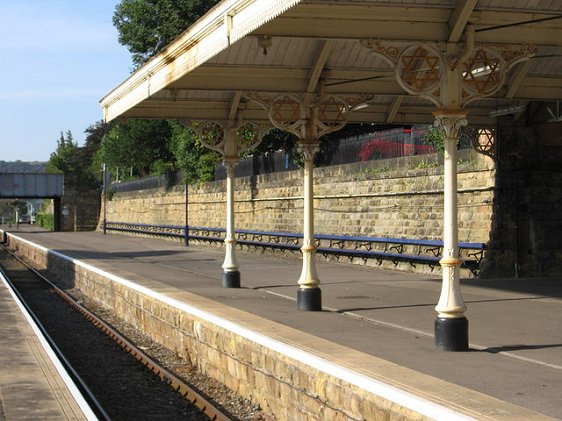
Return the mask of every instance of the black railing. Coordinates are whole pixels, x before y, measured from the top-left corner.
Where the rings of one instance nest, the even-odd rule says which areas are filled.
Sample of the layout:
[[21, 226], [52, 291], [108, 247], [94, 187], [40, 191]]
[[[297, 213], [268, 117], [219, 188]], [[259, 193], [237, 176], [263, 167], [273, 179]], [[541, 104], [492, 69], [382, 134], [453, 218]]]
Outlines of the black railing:
[[[433, 153], [437, 151], [435, 146], [428, 144], [424, 137], [430, 125], [417, 125], [410, 128], [399, 128], [359, 135], [331, 141], [333, 147], [324, 151], [322, 159], [325, 166], [338, 165], [392, 158]], [[241, 159], [236, 170], [236, 177], [245, 177], [294, 170], [300, 168], [293, 161], [288, 152], [278, 151]], [[163, 187], [171, 187], [184, 179], [181, 173], [148, 177], [140, 179], [122, 182], [115, 182], [111, 184], [112, 191], [117, 192], [133, 191]], [[473, 130], [464, 130], [459, 140], [459, 149], [468, 149], [472, 147], [472, 138], [477, 133]], [[215, 168], [215, 180], [222, 180], [226, 178], [226, 170], [222, 164], [218, 164]]]
[[[399, 128], [354, 136], [330, 141], [332, 147], [322, 151], [323, 166], [328, 166], [371, 161], [375, 160], [425, 154], [436, 152], [435, 147], [424, 140], [424, 136], [430, 126], [420, 125], [409, 128]], [[292, 160], [288, 152], [281, 151], [242, 159], [236, 170], [236, 176], [241, 177], [292, 170], [299, 168]], [[226, 172], [222, 165], [218, 165], [215, 170], [215, 180], [221, 180], [226, 178]]]
[[110, 189], [114, 192], [122, 192], [137, 191], [164, 187], [169, 188], [181, 183], [184, 175], [180, 172], [177, 173], [174, 173], [156, 176], [151, 176], [138, 179], [119, 182], [112, 182], [110, 185]]

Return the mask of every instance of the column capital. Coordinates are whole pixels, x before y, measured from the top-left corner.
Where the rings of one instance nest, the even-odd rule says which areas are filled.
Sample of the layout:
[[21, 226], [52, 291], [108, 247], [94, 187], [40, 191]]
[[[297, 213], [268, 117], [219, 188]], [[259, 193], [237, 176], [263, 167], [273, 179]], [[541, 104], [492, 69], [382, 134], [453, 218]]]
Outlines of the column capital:
[[238, 156], [226, 156], [223, 158], [223, 162], [222, 162], [226, 169], [227, 173], [227, 175], [231, 175], [234, 176], [234, 173], [240, 161], [240, 157]]
[[319, 139], [302, 139], [297, 142], [297, 151], [302, 154], [305, 160], [310, 160], [314, 159], [315, 154], [319, 152], [320, 148], [320, 143], [321, 143]]
[[436, 118], [442, 117], [459, 118], [465, 118], [469, 115], [469, 110], [463, 109], [452, 109], [440, 108], [438, 109], [432, 113]]
[[469, 113], [465, 110], [453, 110], [439, 109], [433, 113], [435, 120], [435, 126], [442, 128], [445, 134], [446, 140], [453, 140], [457, 142], [460, 134], [461, 128], [468, 125], [467, 114]]

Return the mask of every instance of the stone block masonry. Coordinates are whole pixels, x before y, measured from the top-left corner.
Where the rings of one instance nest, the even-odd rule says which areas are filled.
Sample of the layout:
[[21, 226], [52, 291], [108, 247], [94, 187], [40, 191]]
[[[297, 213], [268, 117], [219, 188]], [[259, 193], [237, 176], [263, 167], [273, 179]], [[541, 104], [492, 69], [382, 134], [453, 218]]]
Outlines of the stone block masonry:
[[503, 117], [498, 123], [498, 160], [499, 164], [497, 174], [499, 188], [495, 200], [488, 259], [483, 271], [497, 277], [545, 277], [560, 278], [562, 265], [562, 122], [556, 122], [526, 126], [523, 118], [515, 122], [509, 117]]
[[65, 175], [64, 188], [64, 195], [61, 201], [61, 207], [64, 212], [60, 215], [61, 227], [61, 231], [88, 231], [95, 230], [99, 219], [100, 199], [100, 191], [96, 189], [79, 186], [76, 177], [72, 175]]
[[[315, 169], [315, 233], [430, 239], [441, 239], [443, 227], [443, 169], [436, 154], [320, 168]], [[302, 172], [297, 170], [235, 179], [236, 228], [270, 231], [302, 232], [303, 205]], [[471, 151], [464, 151], [460, 156], [458, 181], [459, 191], [459, 241], [487, 242], [490, 234], [495, 180], [494, 164], [490, 159]], [[157, 224], [185, 225], [185, 186], [177, 186], [170, 189], [163, 188], [114, 194], [107, 204], [107, 220], [112, 221]], [[225, 183], [221, 181], [188, 186], [188, 217], [190, 226], [225, 227]], [[405, 270], [432, 271], [429, 267], [422, 265], [413, 266], [404, 261], [397, 268]], [[384, 262], [387, 267], [397, 267], [391, 262]], [[364, 264], [363, 259], [353, 259], [359, 263]], [[379, 265], [373, 261], [368, 264]]]

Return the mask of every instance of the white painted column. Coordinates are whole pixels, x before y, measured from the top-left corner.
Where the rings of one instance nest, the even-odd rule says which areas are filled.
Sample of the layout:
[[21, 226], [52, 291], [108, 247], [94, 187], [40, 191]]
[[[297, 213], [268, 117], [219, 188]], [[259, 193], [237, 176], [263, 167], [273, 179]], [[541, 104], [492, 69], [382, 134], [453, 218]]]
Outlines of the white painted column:
[[225, 258], [222, 267], [223, 268], [222, 283], [224, 287], [235, 288], [240, 287], [240, 277], [239, 266], [236, 255], [236, 246], [234, 208], [234, 193], [235, 171], [240, 158], [236, 157], [225, 157], [223, 163], [226, 169], [227, 176], [226, 183], [226, 226], [225, 249]]
[[313, 187], [314, 179], [313, 175], [314, 169], [314, 157], [319, 150], [320, 142], [317, 140], [300, 140], [298, 143], [298, 150], [303, 155], [304, 161], [304, 215], [303, 238], [303, 245], [301, 249], [303, 257], [302, 271], [298, 281], [299, 287], [297, 302], [297, 306], [298, 310], [312, 311], [321, 311], [322, 307], [321, 300], [321, 291], [319, 287], [320, 281], [316, 271], [316, 247], [314, 239], [314, 198]]
[[466, 308], [462, 298], [459, 279], [459, 268], [463, 261], [459, 258], [458, 247], [458, 215], [457, 192], [457, 147], [461, 127], [467, 125], [466, 112], [449, 112], [445, 110], [434, 113], [437, 125], [443, 129], [445, 146], [444, 161], [444, 208], [443, 255], [440, 261], [443, 279], [440, 297], [435, 310], [439, 313], [435, 322], [435, 341], [438, 348], [451, 351], [468, 350], [468, 322], [464, 316]]

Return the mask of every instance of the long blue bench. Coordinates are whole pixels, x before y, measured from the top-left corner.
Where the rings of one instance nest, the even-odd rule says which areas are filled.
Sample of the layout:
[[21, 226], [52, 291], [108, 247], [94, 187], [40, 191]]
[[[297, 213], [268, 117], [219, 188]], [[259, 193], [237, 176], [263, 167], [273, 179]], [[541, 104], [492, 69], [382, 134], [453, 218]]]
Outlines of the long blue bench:
[[162, 225], [120, 222], [105, 222], [105, 229], [111, 231], [116, 231], [158, 236], [179, 237], [185, 237], [186, 234], [184, 226]]
[[[356, 236], [317, 234], [315, 237], [318, 245], [320, 240], [325, 240], [329, 241], [328, 247], [319, 247], [317, 251], [328, 254], [335, 254], [335, 250], [342, 255], [362, 257], [377, 257], [381, 256], [390, 258], [396, 260], [406, 260], [433, 263], [439, 261], [442, 254], [443, 240], [414, 239], [404, 238]], [[473, 266], [479, 266], [482, 259], [485, 248], [485, 244], [476, 242], [459, 242], [458, 245], [461, 255], [465, 254], [464, 264], [466, 267]], [[404, 253], [404, 246], [413, 246], [417, 249], [415, 254], [411, 254]], [[377, 244], [383, 244], [385, 248], [381, 251], [377, 250], [373, 250], [373, 246]], [[346, 248], [346, 244], [353, 244], [353, 249]]]
[[[439, 240], [382, 237], [316, 234], [315, 239], [317, 251], [325, 256], [332, 255], [339, 257], [370, 259], [376, 259], [379, 263], [383, 260], [389, 260], [395, 263], [406, 261], [413, 265], [417, 263], [428, 264], [432, 267], [438, 265], [442, 254], [443, 242]], [[186, 226], [144, 224], [117, 222], [106, 222], [106, 229], [116, 231], [138, 233], [138, 234], [185, 238], [187, 233], [188, 239], [211, 242], [219, 242], [224, 240], [226, 230], [222, 228], [191, 226], [187, 231]], [[294, 251], [300, 251], [303, 235], [299, 233], [271, 231], [264, 231], [240, 229], [236, 230], [237, 242], [241, 247], [266, 248]], [[485, 244], [476, 242], [459, 242], [458, 247], [463, 261], [462, 266], [470, 269], [473, 273], [477, 273], [484, 254]], [[406, 247], [410, 247], [410, 252], [406, 252]]]

